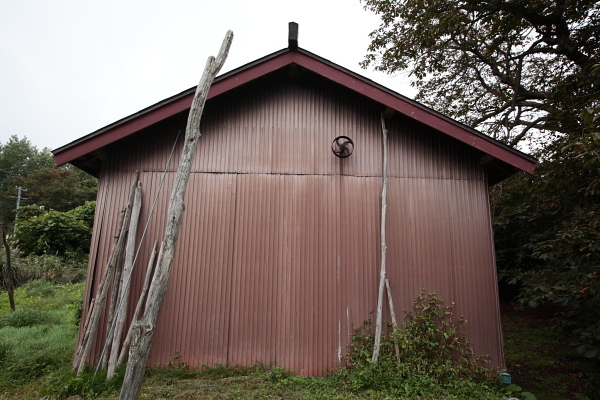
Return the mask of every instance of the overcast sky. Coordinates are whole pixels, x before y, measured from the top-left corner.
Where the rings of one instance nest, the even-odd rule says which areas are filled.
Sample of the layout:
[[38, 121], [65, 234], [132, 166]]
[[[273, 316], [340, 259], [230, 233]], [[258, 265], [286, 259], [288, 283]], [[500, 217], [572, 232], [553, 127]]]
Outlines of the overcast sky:
[[25, 136], [37, 147], [55, 149], [111, 123], [197, 84], [208, 56], [216, 55], [227, 29], [233, 30], [235, 37], [222, 73], [243, 65], [287, 46], [288, 22], [299, 22], [299, 46], [320, 56], [361, 74], [405, 95], [412, 96], [405, 77], [399, 76], [392, 79], [383, 74], [361, 69], [358, 64], [366, 53], [369, 42], [368, 34], [378, 26], [379, 18], [363, 8], [359, 0], [306, 0], [294, 2], [270, 0], [196, 0], [144, 1], [110, 0], [95, 1], [77, 0], [1, 0], [0, 5], [0, 79], [1, 97], [0, 142], [5, 143], [11, 135]]

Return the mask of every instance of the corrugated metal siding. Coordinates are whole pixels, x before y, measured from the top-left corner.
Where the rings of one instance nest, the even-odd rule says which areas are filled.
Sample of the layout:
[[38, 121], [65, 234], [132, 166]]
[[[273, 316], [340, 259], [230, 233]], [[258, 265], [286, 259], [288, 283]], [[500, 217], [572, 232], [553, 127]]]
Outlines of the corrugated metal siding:
[[[275, 364], [298, 373], [319, 375], [338, 365], [353, 329], [371, 318], [376, 308], [379, 260], [381, 142], [379, 106], [324, 81], [300, 78], [290, 81], [276, 75], [208, 103], [203, 122], [202, 137], [186, 197], [186, 210], [178, 250], [149, 363], [159, 366], [178, 356], [193, 366], [205, 364]], [[388, 123], [390, 143], [388, 218], [388, 273], [397, 310], [411, 307], [414, 298], [423, 288], [457, 303], [456, 313], [468, 317], [467, 332], [478, 354], [491, 354], [495, 367], [503, 364], [491, 227], [485, 172], [478, 166], [479, 154], [442, 135], [398, 115]], [[105, 163], [98, 198], [98, 209], [106, 213], [94, 232], [91, 263], [96, 283], [109, 255], [119, 211], [124, 205], [133, 171], [139, 168], [144, 194], [142, 220], [146, 219], [175, 136], [186, 122], [182, 114], [113, 146]], [[161, 239], [172, 182], [181, 148], [180, 142], [138, 262], [132, 292], [138, 296], [153, 241]], [[330, 150], [331, 141], [338, 135], [349, 135], [355, 143], [355, 153], [347, 159], [337, 159]], [[136, 303], [131, 301], [130, 316]]]

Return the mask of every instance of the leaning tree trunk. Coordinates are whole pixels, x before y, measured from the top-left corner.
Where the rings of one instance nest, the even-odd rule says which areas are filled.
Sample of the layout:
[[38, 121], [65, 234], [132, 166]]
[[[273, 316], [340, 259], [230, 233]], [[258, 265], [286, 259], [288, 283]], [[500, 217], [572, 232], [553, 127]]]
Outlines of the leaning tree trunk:
[[11, 259], [11, 254], [10, 247], [6, 238], [6, 231], [2, 214], [2, 210], [0, 207], [0, 232], [2, 236], [2, 240], [3, 244], [6, 254], [6, 284], [9, 300], [10, 307], [12, 311], [16, 310], [14, 298], [14, 277]]
[[216, 59], [211, 56], [208, 60], [202, 77], [197, 87], [188, 118], [184, 146], [169, 204], [165, 234], [158, 257], [155, 275], [150, 288], [145, 311], [140, 321], [136, 322], [133, 331], [133, 336], [128, 363], [120, 396], [120, 400], [138, 399], [146, 367], [161, 308], [166, 292], [180, 231], [184, 209], [184, 199], [193, 161], [200, 136], [200, 121], [206, 99], [214, 78], [225, 62], [234, 34], [228, 30]]

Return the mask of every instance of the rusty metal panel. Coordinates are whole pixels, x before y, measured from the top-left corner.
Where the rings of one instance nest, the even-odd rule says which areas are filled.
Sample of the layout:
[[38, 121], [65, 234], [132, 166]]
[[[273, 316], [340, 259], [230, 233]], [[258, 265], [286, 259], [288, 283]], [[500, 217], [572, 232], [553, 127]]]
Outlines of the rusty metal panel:
[[[347, 90], [309, 76], [292, 79], [277, 76], [247, 85], [210, 101], [203, 120], [201, 140], [186, 196], [186, 210], [173, 271], [154, 341], [150, 365], [164, 365], [176, 356], [192, 365], [272, 363], [301, 374], [320, 375], [340, 364], [353, 330], [372, 318], [376, 307], [380, 251], [381, 135], [380, 106]], [[398, 114], [388, 123], [390, 152], [387, 235], [388, 239], [388, 273], [397, 310], [411, 307], [414, 298], [423, 288], [457, 303], [456, 313], [466, 315], [468, 334], [478, 354], [491, 354], [495, 367], [503, 365], [493, 247], [485, 171], [479, 165], [480, 153]], [[107, 148], [98, 197], [98, 211], [103, 217], [94, 230], [90, 267], [93, 277], [85, 296], [88, 302], [103, 272], [112, 246], [120, 209], [124, 206], [133, 171], [140, 169], [144, 200], [141, 219], [145, 223], [177, 132], [185, 128], [185, 116], [177, 115]], [[145, 238], [132, 283], [132, 298], [138, 297], [153, 241], [161, 240], [174, 174], [183, 142], [181, 137]], [[331, 141], [338, 135], [351, 136], [356, 148], [351, 157], [341, 160], [331, 153]], [[102, 343], [97, 343], [93, 359], [99, 356]], [[130, 301], [129, 317], [133, 312], [136, 300]]]

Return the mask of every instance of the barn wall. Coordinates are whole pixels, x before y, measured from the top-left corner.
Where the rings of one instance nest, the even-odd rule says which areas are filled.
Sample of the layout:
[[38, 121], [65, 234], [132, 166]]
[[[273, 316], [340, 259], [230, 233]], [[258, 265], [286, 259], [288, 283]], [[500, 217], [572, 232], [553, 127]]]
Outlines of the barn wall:
[[[290, 81], [274, 76], [220, 97], [207, 105], [202, 129], [203, 133], [186, 196], [186, 210], [173, 271], [149, 362], [157, 366], [179, 356], [191, 365], [272, 363], [301, 374], [318, 375], [338, 365], [354, 328], [375, 316], [378, 283], [381, 174], [380, 107], [336, 86], [308, 77]], [[388, 241], [388, 273], [397, 310], [411, 307], [414, 298], [423, 288], [457, 303], [457, 312], [468, 319], [466, 331], [478, 354], [491, 354], [495, 366], [503, 366], [492, 236], [485, 172], [479, 166], [479, 154], [406, 118], [396, 116], [388, 122], [390, 152], [387, 235]], [[104, 214], [95, 227], [90, 268], [96, 282], [106, 262], [118, 219], [118, 210], [123, 207], [134, 170], [139, 169], [144, 195], [142, 221], [146, 220], [175, 137], [186, 121], [182, 114], [113, 146], [102, 172], [97, 206]], [[133, 283], [133, 293], [138, 294], [153, 241], [161, 239], [168, 200], [181, 147], [180, 141], [148, 229]], [[347, 159], [338, 159], [330, 151], [331, 142], [339, 135], [351, 136], [355, 144], [355, 153]], [[101, 350], [99, 342], [93, 357], [97, 357]], [[130, 302], [130, 315], [136, 302]]]

